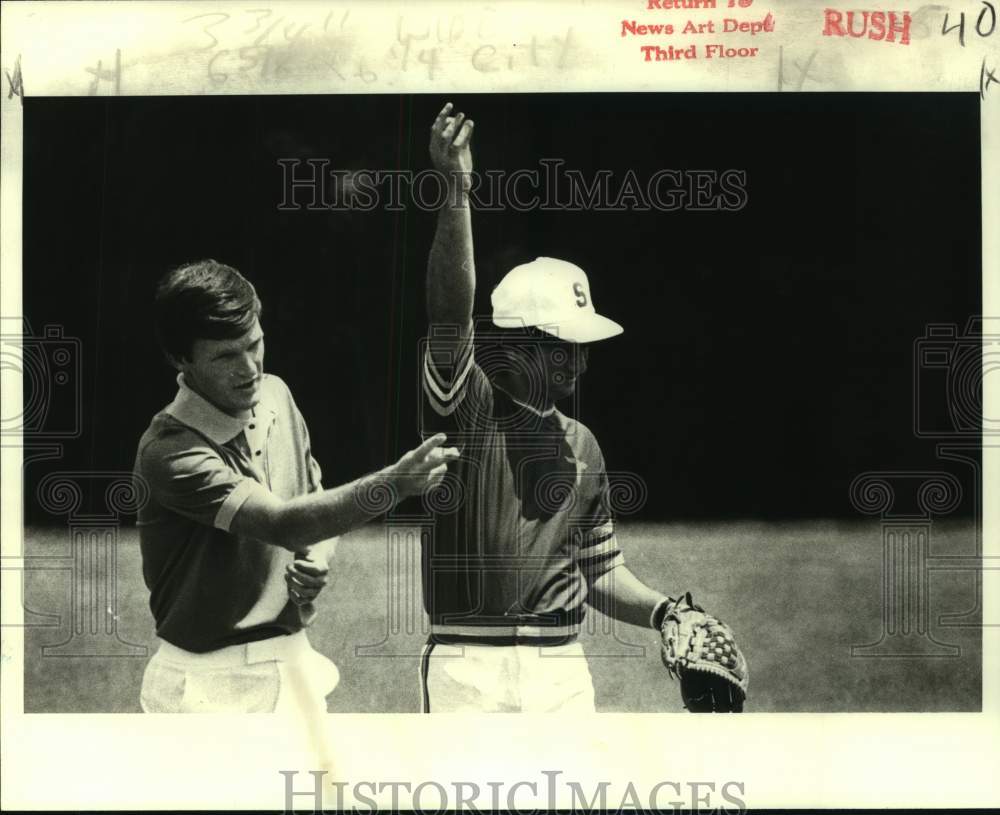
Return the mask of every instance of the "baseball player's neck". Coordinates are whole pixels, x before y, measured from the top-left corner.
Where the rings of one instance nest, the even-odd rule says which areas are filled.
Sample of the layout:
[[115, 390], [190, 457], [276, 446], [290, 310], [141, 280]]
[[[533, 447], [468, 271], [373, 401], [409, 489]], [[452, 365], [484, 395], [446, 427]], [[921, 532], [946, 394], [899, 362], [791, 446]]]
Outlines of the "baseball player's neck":
[[539, 392], [537, 385], [533, 386], [526, 377], [505, 372], [497, 374], [493, 383], [502, 390], [516, 402], [538, 413], [548, 413], [554, 408], [554, 398], [549, 392]]

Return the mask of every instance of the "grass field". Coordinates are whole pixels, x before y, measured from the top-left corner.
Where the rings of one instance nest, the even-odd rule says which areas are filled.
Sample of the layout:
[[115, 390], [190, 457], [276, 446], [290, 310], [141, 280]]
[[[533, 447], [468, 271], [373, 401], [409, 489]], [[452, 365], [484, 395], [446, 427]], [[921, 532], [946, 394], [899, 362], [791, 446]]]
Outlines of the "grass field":
[[[879, 641], [883, 626], [882, 532], [877, 523], [814, 523], [622, 524], [618, 535], [628, 563], [643, 580], [670, 593], [689, 588], [698, 601], [732, 625], [749, 660], [751, 677], [748, 712], [921, 711], [975, 711], [981, 704], [981, 628], [938, 626], [937, 617], [975, 608], [975, 572], [941, 571], [930, 575], [928, 597], [934, 640], [957, 648], [957, 657], [852, 656], [851, 647]], [[98, 581], [78, 578], [76, 598], [93, 617], [77, 621], [86, 631], [91, 619], [106, 627], [97, 638], [71, 640], [73, 590], [70, 536], [66, 529], [28, 529], [25, 554], [46, 559], [48, 567], [25, 572], [25, 606], [33, 612], [54, 615], [49, 626], [26, 628], [25, 712], [136, 712], [145, 656], [156, 648], [134, 528], [122, 529], [118, 542], [117, 638], [137, 646], [132, 655], [106, 656], [113, 639]], [[343, 679], [329, 699], [330, 712], [415, 712], [419, 711], [418, 658], [427, 626], [421, 614], [414, 548], [388, 543], [385, 527], [372, 526], [341, 539], [333, 580], [318, 602], [319, 618], [308, 634], [315, 648], [337, 662]], [[600, 711], [681, 711], [678, 689], [664, 674], [653, 633], [622, 625], [612, 629], [609, 620], [593, 612], [582, 642], [589, 656]], [[975, 533], [971, 525], [934, 526], [930, 555], [973, 555]], [[71, 641], [62, 652], [43, 654], [43, 647]], [[389, 592], [391, 571], [394, 583], [411, 589]], [[66, 651], [82, 650], [93, 655], [67, 656]]]

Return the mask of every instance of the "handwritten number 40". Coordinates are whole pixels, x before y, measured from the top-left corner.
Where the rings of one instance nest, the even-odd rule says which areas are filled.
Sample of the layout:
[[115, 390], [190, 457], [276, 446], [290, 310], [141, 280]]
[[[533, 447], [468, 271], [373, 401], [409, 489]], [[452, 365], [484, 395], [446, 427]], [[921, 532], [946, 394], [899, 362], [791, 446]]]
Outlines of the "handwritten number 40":
[[[996, 31], [997, 17], [996, 9], [992, 3], [982, 0], [982, 8], [977, 18], [975, 29], [979, 37], [984, 38], [991, 36]], [[949, 27], [949, 14], [945, 13], [941, 34], [943, 36], [957, 29], [960, 45], [965, 47], [965, 34], [966, 22], [965, 11], [959, 13], [958, 22]]]

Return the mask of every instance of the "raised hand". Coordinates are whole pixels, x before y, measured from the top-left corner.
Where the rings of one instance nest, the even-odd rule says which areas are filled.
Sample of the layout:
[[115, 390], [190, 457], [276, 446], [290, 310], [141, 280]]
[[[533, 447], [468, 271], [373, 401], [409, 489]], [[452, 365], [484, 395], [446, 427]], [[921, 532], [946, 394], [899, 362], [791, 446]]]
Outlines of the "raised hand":
[[473, 163], [470, 145], [474, 124], [471, 119], [466, 119], [464, 113], [460, 112], [450, 116], [453, 106], [449, 101], [439, 113], [431, 127], [430, 150], [431, 159], [435, 169], [449, 176], [450, 183], [461, 179], [464, 189], [469, 189], [471, 182], [470, 175], [473, 169]]

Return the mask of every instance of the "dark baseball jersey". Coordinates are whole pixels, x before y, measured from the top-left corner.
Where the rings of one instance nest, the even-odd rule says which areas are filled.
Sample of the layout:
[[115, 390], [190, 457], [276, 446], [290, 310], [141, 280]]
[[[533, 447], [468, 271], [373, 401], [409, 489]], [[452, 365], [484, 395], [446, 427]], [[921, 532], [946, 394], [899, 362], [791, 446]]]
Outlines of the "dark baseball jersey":
[[307, 428], [286, 385], [274, 375], [263, 376], [260, 402], [246, 421], [226, 415], [185, 385], [182, 375], [178, 378], [179, 392], [172, 403], [155, 416], [139, 443], [134, 472], [148, 485], [150, 497], [137, 516], [144, 577], [159, 638], [188, 651], [201, 653], [227, 646], [296, 632], [304, 627], [299, 607], [289, 601], [283, 568], [294, 559], [291, 552], [229, 531], [235, 514], [252, 493], [268, 491], [286, 500], [321, 488], [321, 472], [311, 453]]
[[471, 335], [446, 366], [425, 350], [422, 375], [422, 432], [445, 432], [462, 457], [449, 467], [449, 475], [431, 502], [436, 511], [434, 530], [423, 551], [424, 600], [435, 635], [489, 635], [489, 628], [537, 631], [544, 636], [575, 635], [583, 618], [589, 584], [624, 561], [614, 537], [614, 524], [607, 504], [608, 481], [601, 449], [592, 433], [581, 423], [552, 408], [542, 412], [515, 399], [493, 382], [476, 362]]

